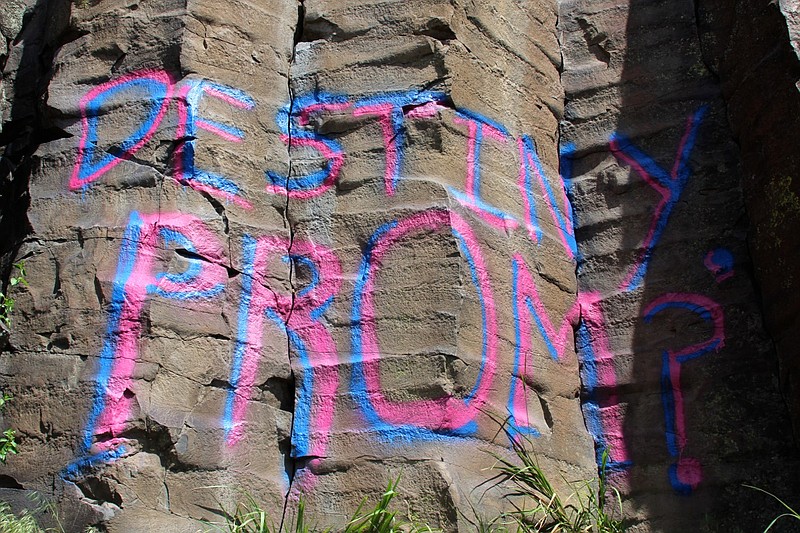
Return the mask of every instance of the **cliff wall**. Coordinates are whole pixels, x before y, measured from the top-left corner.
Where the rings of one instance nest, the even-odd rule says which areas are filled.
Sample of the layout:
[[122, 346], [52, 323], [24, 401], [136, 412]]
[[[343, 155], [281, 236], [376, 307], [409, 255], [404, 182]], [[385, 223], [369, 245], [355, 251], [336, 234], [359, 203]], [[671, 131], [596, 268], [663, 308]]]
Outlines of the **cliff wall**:
[[409, 514], [445, 530], [471, 530], [480, 515], [492, 517], [508, 503], [488, 481], [495, 454], [511, 457], [509, 439], [529, 439], [543, 468], [556, 480], [590, 479], [607, 455], [611, 480], [623, 491], [628, 525], [639, 531], [755, 530], [775, 515], [766, 498], [740, 486], [746, 482], [796, 496], [797, 458], [790, 422], [798, 412], [794, 344], [794, 142], [797, 56], [791, 47], [792, 7], [744, 2], [735, 11], [714, 2], [529, 1], [285, 1], [130, 0], [28, 1], [7, 1], [0, 22], [7, 46], [4, 56], [0, 252], [5, 273], [24, 260], [28, 285], [6, 288], [16, 301], [6, 348], [0, 357], [3, 390], [14, 396], [2, 422], [18, 431], [21, 452], [2, 467], [0, 497], [19, 503], [30, 490], [54, 499], [72, 531], [96, 523], [110, 531], [196, 531], [247, 490], [278, 520], [290, 518], [301, 493], [313, 514], [332, 524], [344, 524], [363, 497], [379, 494], [396, 477]]

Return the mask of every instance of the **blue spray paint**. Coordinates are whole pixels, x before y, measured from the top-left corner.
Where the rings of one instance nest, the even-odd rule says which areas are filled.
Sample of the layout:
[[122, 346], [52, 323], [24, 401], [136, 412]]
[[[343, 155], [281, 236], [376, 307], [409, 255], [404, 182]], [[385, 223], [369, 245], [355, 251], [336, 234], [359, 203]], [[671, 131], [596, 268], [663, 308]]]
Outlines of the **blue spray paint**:
[[696, 142], [699, 127], [709, 107], [703, 106], [688, 119], [685, 133], [680, 142], [674, 166], [671, 172], [666, 171], [648, 155], [638, 148], [624, 135], [616, 133], [611, 136], [610, 147], [615, 156], [623, 162], [631, 165], [642, 178], [662, 196], [654, 215], [653, 223], [643, 243], [643, 251], [620, 288], [625, 291], [631, 291], [641, 286], [654, 251], [666, 227], [673, 208], [677, 204], [690, 176], [688, 161]]

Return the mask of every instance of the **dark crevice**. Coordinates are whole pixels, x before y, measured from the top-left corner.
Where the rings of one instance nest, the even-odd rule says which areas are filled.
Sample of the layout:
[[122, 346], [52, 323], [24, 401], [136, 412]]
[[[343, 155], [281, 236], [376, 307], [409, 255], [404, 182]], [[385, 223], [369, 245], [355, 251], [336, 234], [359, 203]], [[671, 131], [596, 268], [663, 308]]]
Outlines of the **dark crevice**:
[[127, 152], [120, 146], [111, 145], [105, 150], [107, 154], [114, 156], [114, 158], [130, 162], [142, 166], [151, 168], [161, 175], [163, 173], [156, 164], [136, 157], [129, 152]]
[[270, 394], [279, 402], [279, 409], [283, 411], [294, 412], [295, 400], [295, 385], [293, 379], [286, 379], [278, 377], [270, 377], [263, 385], [259, 386], [259, 389]]
[[12, 476], [0, 474], [0, 488], [13, 489], [23, 490], [26, 488], [21, 484], [14, 478]]
[[707, 32], [703, 30], [702, 26], [704, 19], [701, 12], [700, 0], [693, 0], [693, 9], [695, 34], [698, 44], [701, 60], [705, 67], [707, 72], [714, 80], [717, 85], [721, 83], [719, 75], [718, 68], [714, 65], [713, 60], [709, 57], [708, 44], [704, 38]]
[[539, 398], [542, 410], [546, 425], [552, 430], [554, 427], [554, 420], [552, 412], [551, 412], [549, 404], [545, 398], [541, 396]]
[[94, 287], [96, 296], [99, 303], [101, 307], [105, 307], [106, 302], [104, 296], [100, 280], [95, 275], [94, 280]]
[[202, 334], [203, 338], [219, 340], [226, 341], [230, 341], [231, 337], [228, 335], [226, 335], [218, 333], [212, 333], [211, 332]]
[[[581, 412], [585, 413], [585, 405], [595, 399], [595, 391], [589, 389], [584, 379], [584, 363], [581, 357], [582, 349], [580, 345], [580, 330], [584, 320], [581, 315], [573, 324], [574, 351], [579, 361], [579, 372], [580, 390], [575, 392], [581, 404]], [[565, 165], [565, 160], [563, 156], [558, 158], [558, 174], [566, 193], [567, 202], [574, 205], [574, 194], [572, 188], [572, 175], [564, 176], [567, 168], [572, 170], [577, 153], [573, 152], [569, 156], [569, 164]], [[574, 266], [574, 277], [576, 281], [576, 295], [580, 303], [581, 287], [579, 273], [583, 259], [581, 252], [581, 243], [575, 209], [571, 208], [567, 211], [573, 215], [572, 224], [576, 245], [578, 251]], [[563, 88], [563, 76], [567, 69], [564, 54], [565, 46], [560, 29], [561, 19], [561, 8], [559, 3], [556, 13], [556, 33], [560, 55], [559, 79]], [[585, 19], [580, 25], [589, 46], [594, 39], [599, 43], [607, 40], [607, 36], [595, 29], [587, 36], [588, 27], [584, 29]], [[544, 398], [540, 398], [544, 417], [548, 427], [553, 428], [553, 421], [552, 414]], [[562, 122], [556, 133], [556, 139], [559, 150], [563, 145], [564, 128], [567, 122]], [[557, 117], [562, 120], [566, 119], [567, 110], [569, 109], [570, 101], [565, 90], [563, 97], [564, 117]], [[584, 413], [584, 422], [587, 433], [591, 434], [587, 419]], [[593, 453], [597, 453], [599, 444], [593, 439]], [[563, 289], [557, 281], [544, 278], [553, 283]], [[608, 65], [609, 61], [603, 61]]]
[[53, 74], [53, 63], [56, 52], [69, 35], [71, 4], [68, 0], [37, 0], [36, 4], [25, 14], [20, 31], [11, 46], [22, 46], [22, 53], [16, 71], [3, 73], [13, 80], [13, 100], [8, 122], [2, 125], [0, 139], [2, 154], [0, 161], [0, 269], [7, 274], [25, 238], [33, 231], [27, 214], [30, 203], [29, 182], [40, 161], [34, 156], [40, 144], [68, 136], [65, 132], [54, 126], [47, 105], [48, 87]]
[[53, 258], [55, 271], [54, 274], [54, 283], [52, 293], [54, 296], [58, 296], [61, 292], [61, 268], [60, 263], [55, 257]]
[[297, 379], [292, 362], [292, 345], [289, 333], [289, 326], [294, 308], [296, 291], [295, 282], [295, 266], [292, 257], [292, 250], [294, 239], [294, 231], [292, 226], [289, 212], [290, 202], [289, 192], [290, 180], [294, 170], [292, 157], [293, 137], [293, 131], [292, 122], [295, 111], [295, 96], [293, 86], [292, 68], [295, 64], [297, 45], [303, 41], [306, 11], [303, 0], [298, 0], [297, 16], [291, 60], [287, 70], [287, 92], [290, 99], [286, 130], [288, 134], [287, 150], [288, 164], [285, 186], [286, 195], [284, 207], [284, 225], [289, 231], [289, 242], [287, 253], [289, 271], [288, 276], [292, 299], [290, 308], [285, 318], [287, 356], [289, 360], [290, 374], [289, 381], [285, 384], [283, 394], [292, 398], [289, 406], [292, 417], [289, 435], [279, 443], [279, 449], [284, 458], [284, 468], [289, 482], [285, 497], [279, 530], [283, 529], [286, 518], [295, 477], [298, 469], [303, 467], [293, 455], [293, 448], [292, 437], [296, 420], [294, 406], [294, 400], [297, 384]]
[[306, 8], [305, 10], [304, 0], [299, 0], [297, 8], [298, 17], [294, 35], [293, 50], [292, 62], [294, 62], [294, 50], [298, 44], [304, 40], [304, 31]]
[[75, 485], [79, 488], [85, 498], [99, 502], [109, 502], [121, 508], [123, 501], [121, 496], [111, 484], [110, 480], [100, 477], [89, 476], [83, 479], [76, 481]]
[[81, 29], [74, 27], [67, 27], [61, 34], [59, 39], [58, 39], [56, 48], [59, 48], [65, 45], [75, 41], [85, 36], [90, 34], [90, 31], [85, 29]]
[[[34, 131], [30, 132], [30, 141], [37, 146], [43, 144], [60, 139], [73, 137], [73, 135], [54, 125], [46, 125]], [[20, 137], [28, 134], [26, 121], [12, 121], [3, 124], [3, 129], [0, 133], [0, 146], [6, 146], [17, 141]], [[13, 172], [17, 168], [13, 166], [12, 160], [3, 158], [3, 172]]]
[[197, 260], [209, 263], [215, 263], [207, 258], [195, 252], [188, 250], [184, 248], [176, 248], [174, 251], [176, 255], [186, 259], [193, 260]]
[[430, 37], [444, 43], [458, 39], [455, 33], [448, 23], [448, 22], [440, 18], [433, 18], [428, 21], [426, 27], [414, 33], [416, 34]]
[[125, 59], [127, 55], [127, 54], [123, 52], [116, 60], [112, 66], [111, 69], [111, 73], [114, 74], [118, 71], [121, 65]]
[[598, 31], [596, 27], [584, 18], [578, 16], [577, 21], [583, 33], [584, 38], [587, 44], [587, 49], [600, 61], [604, 63], [608, 66], [610, 62], [611, 54], [602, 46], [608, 39], [607, 35], [603, 32]]
[[223, 223], [223, 230], [226, 235], [229, 235], [230, 228], [229, 227], [229, 220], [226, 213], [225, 206], [221, 202], [205, 191], [198, 191], [212, 206], [217, 214], [219, 215]]
[[215, 378], [205, 385], [214, 388], [222, 389], [228, 391], [234, 390], [229, 381]]

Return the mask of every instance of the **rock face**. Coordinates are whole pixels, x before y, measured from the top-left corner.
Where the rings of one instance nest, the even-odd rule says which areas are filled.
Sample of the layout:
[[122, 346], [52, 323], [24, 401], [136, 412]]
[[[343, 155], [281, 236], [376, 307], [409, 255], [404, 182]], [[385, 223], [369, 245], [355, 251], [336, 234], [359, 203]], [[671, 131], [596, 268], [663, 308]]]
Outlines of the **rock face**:
[[[109, 531], [197, 531], [248, 492], [277, 520], [291, 520], [299, 494], [325, 523], [343, 524], [364, 497], [377, 495], [397, 476], [409, 514], [445, 530], [470, 530], [479, 516], [499, 513], [504, 488], [487, 485], [494, 454], [509, 454], [509, 438], [529, 438], [543, 468], [555, 479], [590, 479], [607, 454], [612, 478], [626, 496], [625, 514], [638, 530], [755, 529], [774, 514], [740, 483], [796, 491], [797, 461], [775, 371], [776, 352], [762, 325], [759, 297], [783, 363], [784, 386], [794, 391], [790, 317], [768, 282], [773, 247], [791, 261], [791, 230], [759, 237], [793, 216], [790, 140], [749, 119], [764, 99], [733, 59], [741, 52], [753, 66], [767, 46], [747, 47], [735, 17], [713, 2], [544, 1], [514, 2], [270, 0], [262, 3], [159, 0], [12, 1], [2, 9], [0, 30], [6, 38], [3, 112], [2, 265], [24, 260], [29, 285], [9, 289], [17, 301], [8, 346], [0, 358], [2, 389], [15, 397], [3, 421], [19, 433], [21, 453], [2, 468], [2, 498], [33, 489], [55, 499], [73, 531], [98, 522]], [[764, 142], [759, 130], [782, 146], [774, 153], [744, 149], [743, 141]], [[775, 6], [763, 8], [784, 33], [779, 43], [791, 52], [785, 20]], [[754, 270], [747, 245], [749, 214], [754, 220]], [[792, 106], [797, 94], [787, 89], [780, 101]], [[770, 30], [753, 26], [755, 43]], [[765, 291], [757, 294], [752, 271]]]
[[[498, 423], [507, 419], [512, 434], [535, 436], [543, 466], [574, 479], [593, 475], [592, 442], [583, 425], [572, 326], [576, 316], [575, 246], [571, 216], [558, 171], [557, 129], [562, 110], [555, 4], [543, 2], [533, 6], [387, 2], [273, 2], [260, 6], [177, 1], [73, 4], [68, 26], [62, 29], [41, 112], [63, 134], [35, 150], [30, 177], [30, 231], [18, 253], [29, 273], [4, 366], [16, 403], [8, 421], [21, 433], [22, 452], [6, 471], [24, 487], [41, 489], [55, 482], [65, 501], [83, 501], [75, 523], [103, 518], [110, 531], [142, 530], [162, 521], [172, 530], [194, 530], [244, 489], [257, 497], [280, 520], [286, 502], [304, 492], [312, 509], [341, 524], [365, 495], [374, 495], [399, 474], [413, 515], [449, 530], [476, 518], [466, 512], [485, 495], [487, 514], [499, 505], [496, 492], [483, 487], [494, 453], [509, 453]], [[34, 6], [33, 17], [47, 21], [48, 7]]]
[[798, 292], [798, 267], [795, 259], [800, 242], [795, 229], [800, 215], [800, 184], [797, 180], [799, 142], [795, 135], [786, 135], [800, 126], [800, 95], [797, 84], [800, 79], [800, 62], [797, 55], [798, 3], [786, 1], [778, 3], [759, 2], [738, 4], [735, 11], [711, 1], [699, 3], [699, 28], [704, 55], [712, 70], [719, 78], [723, 95], [728, 103], [728, 118], [741, 150], [744, 195], [752, 228], [749, 238], [757, 278], [762, 292], [765, 322], [772, 336], [780, 359], [781, 384], [792, 414], [796, 436], [800, 430], [800, 370], [798, 354], [798, 308], [796, 302], [785, 297]]
[[[616, 386], [601, 383], [596, 397], [600, 412], [621, 420], [624, 448], [617, 446], [615, 461], [622, 463], [621, 482], [629, 493], [629, 516], [637, 516], [647, 528], [672, 531], [696, 530], [704, 522], [722, 531], [755, 530], [769, 522], [770, 510], [761, 517], [744, 482], [785, 488], [787, 494], [796, 493], [796, 456], [782, 400], [776, 387], [774, 347], [763, 330], [746, 240], [748, 228], [741, 183], [749, 208], [764, 199], [764, 192], [748, 189], [747, 147], [733, 120], [751, 107], [768, 105], [762, 94], [743, 95], [727, 88], [734, 82], [716, 64], [709, 51], [712, 42], [733, 68], [771, 29], [742, 14], [740, 23], [751, 30], [752, 41], [739, 37], [734, 50], [720, 38], [727, 18], [738, 18], [729, 5], [685, 2], [575, 2], [561, 3], [566, 104], [562, 146], [574, 146], [572, 182], [577, 238], [582, 256], [578, 268], [579, 294], [595, 293], [607, 322]], [[766, 293], [762, 294], [772, 307], [782, 305]], [[597, 443], [614, 445], [601, 431]], [[763, 178], [751, 173], [750, 184]], [[715, 30], [705, 27], [712, 22], [722, 27]]]

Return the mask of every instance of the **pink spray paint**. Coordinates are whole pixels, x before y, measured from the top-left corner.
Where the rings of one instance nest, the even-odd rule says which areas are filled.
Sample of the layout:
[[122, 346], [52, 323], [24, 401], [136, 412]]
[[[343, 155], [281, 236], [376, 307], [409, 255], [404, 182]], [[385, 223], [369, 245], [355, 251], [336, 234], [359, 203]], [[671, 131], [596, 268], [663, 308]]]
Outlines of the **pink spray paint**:
[[202, 117], [198, 114], [200, 103], [205, 96], [214, 97], [234, 107], [247, 110], [252, 109], [255, 103], [246, 93], [229, 87], [202, 80], [189, 80], [180, 89], [177, 100], [178, 123], [176, 133], [179, 144], [175, 151], [173, 176], [176, 181], [199, 191], [222, 198], [249, 210], [253, 206], [243, 197], [240, 188], [230, 179], [196, 168], [195, 161], [198, 129], [202, 129], [233, 143], [241, 142], [244, 134], [237, 129]]
[[[333, 416], [335, 395], [338, 387], [338, 359], [336, 346], [330, 333], [320, 321], [321, 315], [337, 293], [341, 278], [341, 268], [338, 258], [331, 250], [308, 241], [290, 240], [274, 236], [264, 236], [257, 239], [245, 237], [245, 273], [239, 315], [239, 327], [231, 381], [233, 386], [225, 413], [226, 443], [232, 447], [245, 436], [247, 406], [252, 394], [262, 348], [262, 340], [265, 318], [288, 336], [292, 349], [300, 364], [296, 372], [301, 376], [293, 429], [293, 457], [325, 457]], [[296, 266], [308, 269], [311, 276], [311, 283], [294, 294], [278, 294], [269, 287], [270, 270], [269, 263], [293, 261]]]
[[[116, 79], [102, 84], [90, 90], [81, 98], [79, 106], [81, 115], [82, 133], [78, 148], [78, 156], [69, 183], [69, 189], [74, 190], [85, 188], [124, 160], [131, 157], [151, 139], [166, 113], [173, 90], [173, 82], [169, 74], [164, 71], [143, 70], [127, 74]], [[139, 124], [139, 129], [121, 143], [119, 154], [104, 153], [96, 163], [92, 161], [98, 142], [97, 122], [107, 98], [111, 98], [115, 95], [129, 90], [144, 90], [152, 102], [149, 115], [143, 123]]]
[[462, 205], [476, 213], [484, 222], [495, 228], [507, 232], [517, 227], [518, 223], [513, 217], [488, 204], [480, 196], [480, 153], [484, 137], [490, 138], [501, 143], [507, 143], [507, 134], [496, 127], [485, 122], [469, 116], [457, 114], [454, 118], [454, 123], [467, 126], [467, 144], [465, 193], [450, 190]]
[[572, 335], [578, 319], [580, 308], [577, 302], [566, 313], [558, 329], [553, 326], [546, 308], [542, 302], [526, 263], [521, 254], [517, 253], [513, 258], [512, 263], [515, 333], [515, 360], [508, 406], [512, 419], [512, 432], [534, 432], [529, 420], [527, 410], [527, 396], [524, 376], [531, 376], [530, 361], [534, 354], [532, 344], [534, 320], [553, 360], [560, 360], [567, 346], [573, 346]]
[[[100, 358], [101, 367], [98, 373], [98, 393], [95, 399], [95, 406], [87, 430], [87, 437], [100, 434], [117, 435], [125, 429], [133, 401], [132, 388], [132, 377], [139, 354], [139, 340], [141, 333], [143, 308], [150, 294], [185, 300], [197, 300], [210, 298], [221, 292], [227, 279], [227, 272], [223, 265], [225, 252], [218, 240], [198, 217], [176, 213], [158, 213], [141, 215], [133, 212], [125, 234], [132, 242], [123, 242], [113, 293], [109, 324]], [[158, 245], [160, 235], [166, 230], [179, 234], [192, 248], [192, 252], [204, 257], [209, 262], [194, 260], [199, 272], [182, 282], [174, 276], [156, 274], [155, 261], [162, 249]]]
[[396, 177], [399, 171], [398, 166], [398, 155], [396, 143], [394, 141], [395, 134], [392, 119], [392, 114], [394, 113], [395, 105], [391, 103], [381, 103], [359, 107], [353, 110], [353, 115], [357, 117], [364, 116], [377, 116], [380, 125], [384, 143], [385, 163], [384, 180], [386, 196], [394, 196], [396, 188]]
[[[375, 414], [382, 422], [397, 426], [406, 426], [438, 431], [459, 430], [474, 420], [480, 410], [488, 400], [497, 366], [497, 320], [493, 294], [487, 269], [477, 239], [466, 221], [456, 213], [434, 209], [414, 214], [385, 226], [385, 231], [377, 233], [369, 254], [365, 258], [355, 296], [354, 319], [360, 326], [356, 338], [359, 342], [354, 358], [358, 365], [353, 379], [365, 390], [357, 391], [368, 405], [361, 406], [366, 412]], [[450, 396], [405, 402], [392, 401], [383, 395], [379, 368], [381, 354], [377, 336], [374, 295], [375, 289], [375, 273], [388, 258], [389, 252], [400, 242], [415, 233], [435, 231], [450, 228], [461, 244], [462, 253], [470, 264], [471, 273], [481, 301], [484, 320], [483, 327], [483, 356], [477, 383], [467, 399]]]
[[687, 494], [697, 487], [702, 479], [702, 470], [699, 460], [683, 455], [688, 442], [686, 429], [685, 408], [681, 383], [681, 366], [687, 361], [698, 358], [712, 351], [719, 351], [724, 345], [725, 336], [724, 327], [724, 316], [722, 307], [710, 298], [698, 294], [686, 293], [667, 293], [653, 300], [643, 311], [644, 320], [647, 324], [659, 313], [666, 309], [684, 309], [696, 314], [713, 326], [712, 334], [706, 341], [688, 346], [678, 350], [665, 350], [662, 359], [662, 400], [664, 407], [667, 447], [671, 456], [677, 460], [670, 468], [670, 481], [676, 491]]

